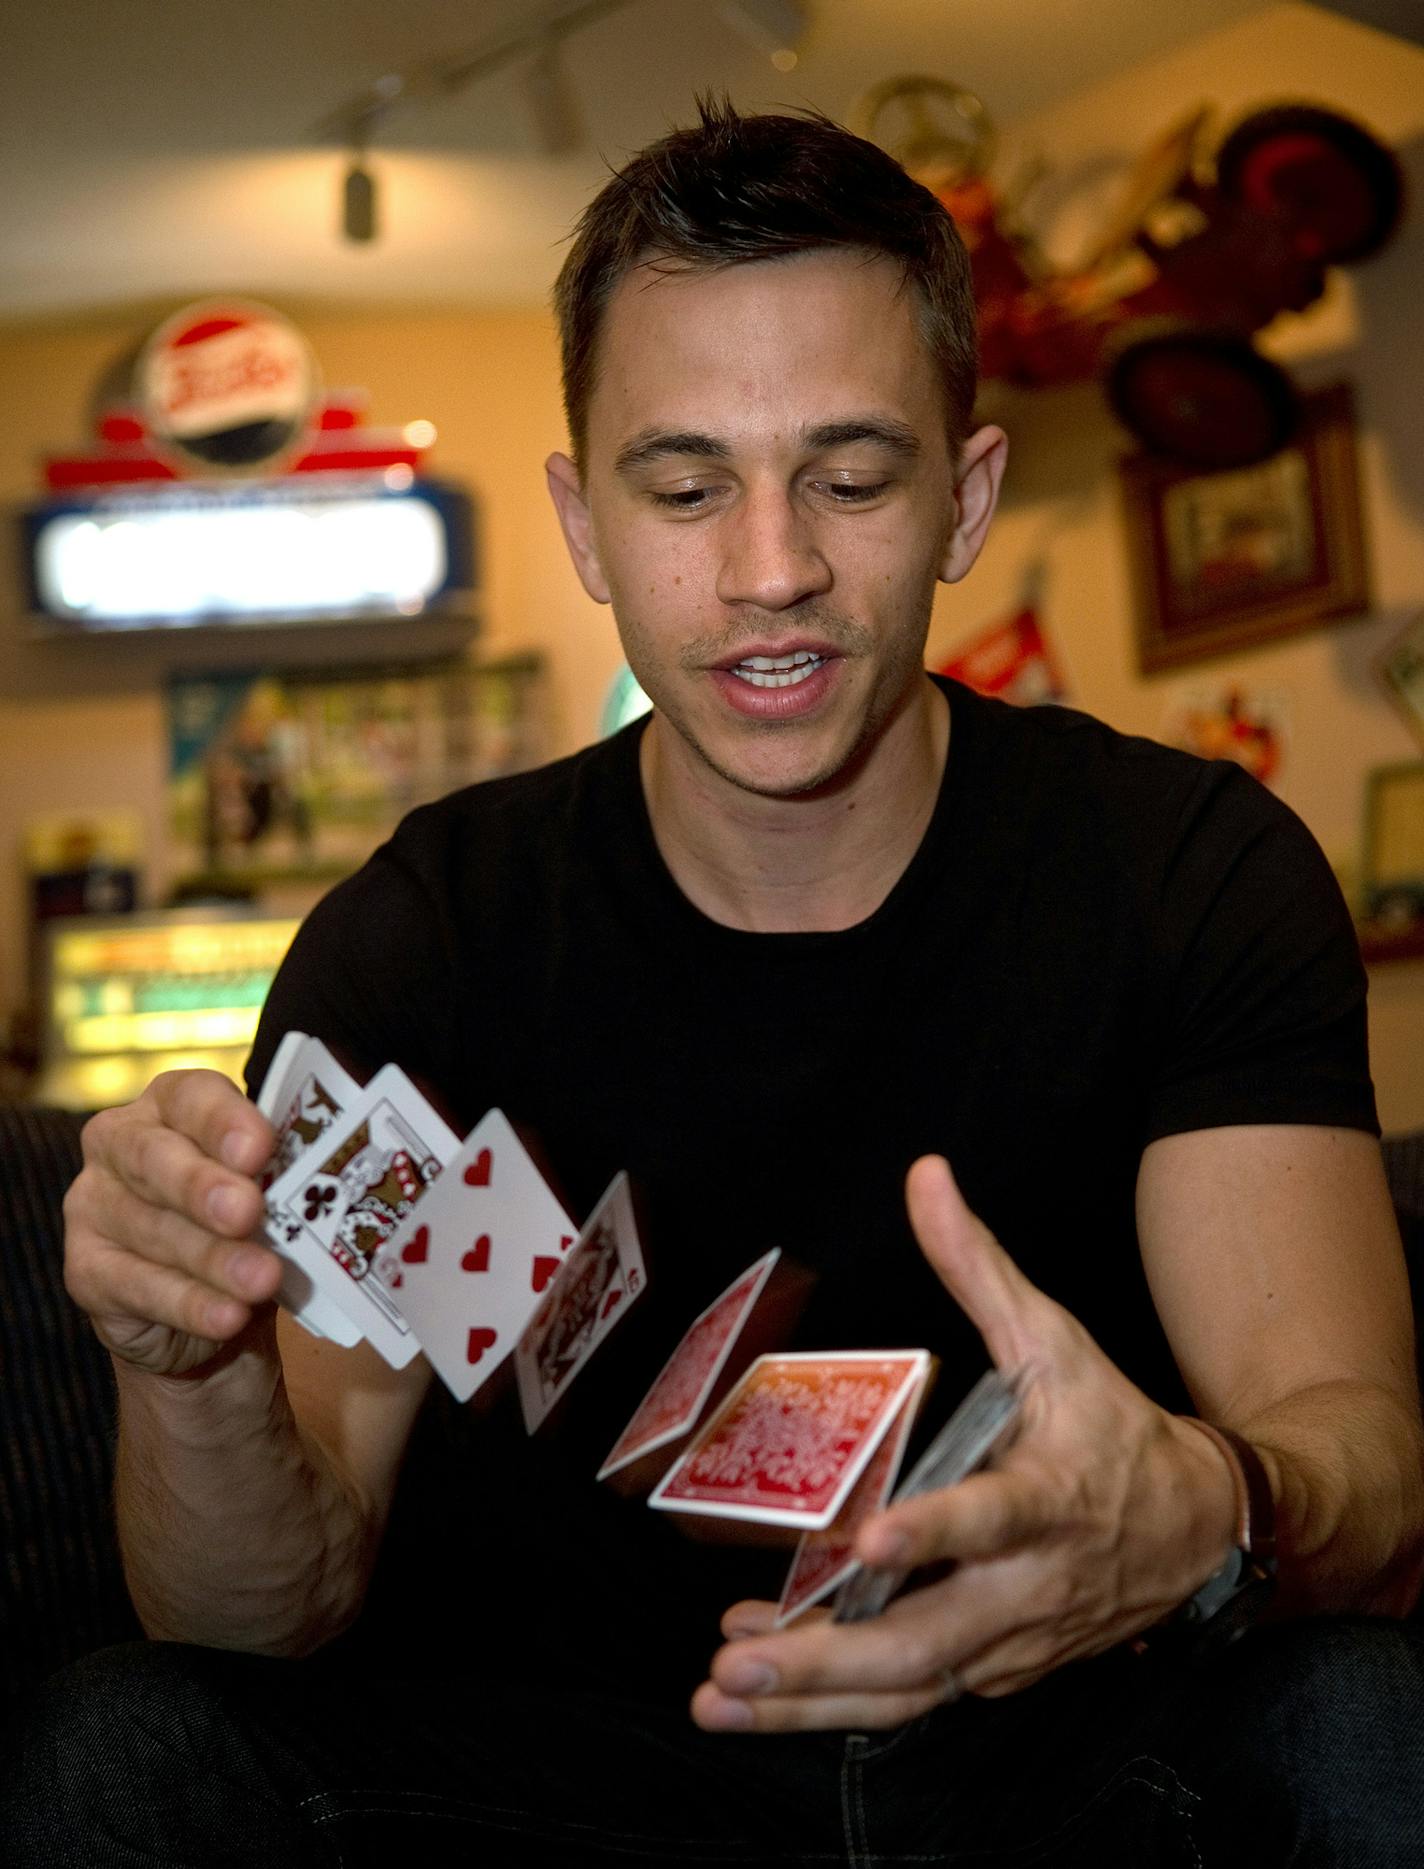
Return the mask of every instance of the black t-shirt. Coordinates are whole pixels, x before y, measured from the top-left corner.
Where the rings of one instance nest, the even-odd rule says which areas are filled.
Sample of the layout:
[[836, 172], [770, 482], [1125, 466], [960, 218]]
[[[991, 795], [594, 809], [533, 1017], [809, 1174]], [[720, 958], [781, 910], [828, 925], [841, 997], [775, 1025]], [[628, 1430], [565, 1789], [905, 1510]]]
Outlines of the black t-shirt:
[[387, 845], [312, 912], [272, 988], [248, 1074], [255, 1085], [287, 1028], [315, 1033], [362, 1071], [393, 1060], [434, 1093], [463, 1130], [498, 1105], [540, 1151], [570, 1212], [582, 1219], [619, 1167], [631, 1172], [645, 1220], [650, 1290], [575, 1384], [566, 1423], [527, 1445], [509, 1399], [468, 1413], [472, 1532], [508, 1597], [531, 1611], [556, 1657], [574, 1647], [599, 1665], [696, 1682], [721, 1610], [748, 1586], [775, 1593], [786, 1560], [691, 1544], [658, 1513], [612, 1498], [591, 1475], [685, 1324], [738, 1272], [775, 1244], [818, 1275], [797, 1347], [929, 1347], [944, 1363], [926, 1429], [962, 1395], [986, 1358], [912, 1242], [901, 1195], [906, 1166], [927, 1150], [948, 1156], [966, 1197], [1033, 1280], [1072, 1310], [1128, 1375], [1170, 1407], [1186, 1401], [1146, 1286], [1134, 1228], [1134, 1187], [1143, 1147], [1165, 1134], [1224, 1124], [1286, 1122], [1378, 1129], [1366, 1063], [1365, 980], [1349, 916], [1320, 851], [1293, 813], [1231, 763], [1204, 763], [1062, 709], [1015, 710], [943, 681], [953, 725], [941, 795], [918, 852], [876, 913], [845, 932], [756, 934], [715, 924], [682, 896], [656, 850], [638, 775], [639, 725], [540, 771], [473, 787], [411, 814]]

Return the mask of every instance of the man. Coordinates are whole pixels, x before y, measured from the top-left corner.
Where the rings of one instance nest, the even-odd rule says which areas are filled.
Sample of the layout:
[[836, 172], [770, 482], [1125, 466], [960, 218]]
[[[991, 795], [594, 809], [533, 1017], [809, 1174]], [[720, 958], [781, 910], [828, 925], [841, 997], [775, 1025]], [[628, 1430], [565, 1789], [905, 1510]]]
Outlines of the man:
[[[992, 515], [1006, 449], [998, 429], [971, 431], [973, 314], [962, 250], [938, 205], [877, 151], [825, 123], [704, 108], [702, 124], [635, 158], [588, 210], [558, 288], [572, 452], [549, 461], [550, 491], [587, 593], [611, 605], [653, 717], [599, 749], [427, 808], [310, 919], [272, 993], [250, 1072], [255, 1084], [285, 1028], [312, 1030], [365, 1069], [399, 1061], [469, 1124], [495, 1102], [537, 1138], [578, 1213], [623, 1165], [643, 1192], [655, 1273], [646, 1303], [583, 1375], [564, 1433], [530, 1442], [502, 1404], [460, 1417], [463, 1462], [401, 1583], [385, 1667], [349, 1636], [371, 1578], [426, 1380], [273, 1322], [278, 1264], [253, 1238], [269, 1127], [228, 1085], [184, 1072], [91, 1124], [69, 1212], [69, 1286], [114, 1354], [121, 1396], [118, 1507], [132, 1593], [155, 1646], [82, 1665], [35, 1719], [7, 1833], [14, 1862], [436, 1861], [1407, 1862], [1422, 1837], [1420, 1667], [1411, 1634], [1381, 1617], [1413, 1601], [1424, 1522], [1408, 1296], [1378, 1155], [1363, 1047], [1363, 982], [1350, 926], [1319, 854], [1293, 818], [1239, 772], [1131, 741], [1070, 712], [1014, 713], [922, 672], [932, 590], [970, 570]], [[985, 1363], [1031, 1372], [1021, 1433], [996, 1470], [875, 1517], [858, 1540], [864, 1560], [918, 1573], [878, 1620], [772, 1629], [764, 1557], [695, 1543], [591, 1477], [671, 1335], [770, 1243], [818, 1274], [797, 1341], [820, 1348], [928, 1345], [947, 1408]], [[1260, 1565], [1274, 1511], [1282, 1610], [1352, 1612], [1183, 1650], [1173, 1622], [1247, 1538]]]

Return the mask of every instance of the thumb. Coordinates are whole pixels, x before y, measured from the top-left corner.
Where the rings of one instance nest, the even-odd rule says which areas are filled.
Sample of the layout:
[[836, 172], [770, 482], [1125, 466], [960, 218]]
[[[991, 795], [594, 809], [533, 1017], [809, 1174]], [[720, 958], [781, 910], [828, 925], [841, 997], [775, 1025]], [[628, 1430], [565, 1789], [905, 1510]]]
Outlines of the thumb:
[[997, 1367], [1008, 1371], [1024, 1363], [1042, 1344], [1049, 1315], [1059, 1308], [1027, 1279], [988, 1228], [966, 1205], [947, 1162], [940, 1156], [925, 1156], [913, 1163], [907, 1175], [906, 1192], [910, 1222], [923, 1254], [949, 1293], [978, 1330]]

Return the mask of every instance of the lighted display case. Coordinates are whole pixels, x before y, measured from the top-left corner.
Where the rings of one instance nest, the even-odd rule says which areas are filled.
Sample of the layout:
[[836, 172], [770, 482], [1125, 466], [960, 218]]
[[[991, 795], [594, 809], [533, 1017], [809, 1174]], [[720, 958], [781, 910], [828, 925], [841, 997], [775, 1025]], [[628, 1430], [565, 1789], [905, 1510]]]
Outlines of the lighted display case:
[[42, 1061], [36, 1101], [74, 1109], [94, 1109], [130, 1100], [164, 1069], [201, 1066], [218, 1070], [239, 1082], [266, 994], [299, 924], [296, 918], [260, 916], [243, 907], [184, 909], [111, 918], [81, 917], [52, 920], [42, 928]]

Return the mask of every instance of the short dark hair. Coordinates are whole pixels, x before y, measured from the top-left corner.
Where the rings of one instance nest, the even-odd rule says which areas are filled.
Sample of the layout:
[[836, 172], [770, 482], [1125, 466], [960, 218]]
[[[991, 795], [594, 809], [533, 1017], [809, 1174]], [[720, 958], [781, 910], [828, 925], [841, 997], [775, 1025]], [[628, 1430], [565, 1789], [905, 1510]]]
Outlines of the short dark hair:
[[818, 113], [740, 115], [727, 100], [699, 98], [699, 125], [672, 133], [640, 152], [610, 179], [581, 216], [553, 293], [561, 340], [564, 399], [574, 458], [582, 470], [601, 321], [616, 286], [632, 268], [647, 261], [709, 269], [828, 248], [857, 250], [895, 260], [914, 293], [917, 323], [941, 374], [950, 447], [956, 452], [969, 430], [976, 380], [976, 315], [967, 256], [954, 222], [935, 196], [881, 149]]

